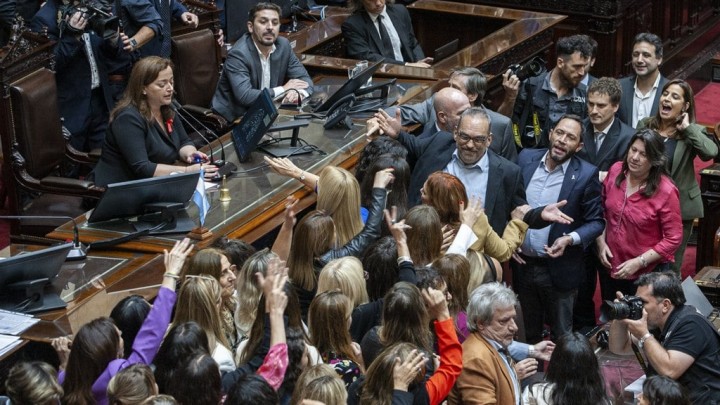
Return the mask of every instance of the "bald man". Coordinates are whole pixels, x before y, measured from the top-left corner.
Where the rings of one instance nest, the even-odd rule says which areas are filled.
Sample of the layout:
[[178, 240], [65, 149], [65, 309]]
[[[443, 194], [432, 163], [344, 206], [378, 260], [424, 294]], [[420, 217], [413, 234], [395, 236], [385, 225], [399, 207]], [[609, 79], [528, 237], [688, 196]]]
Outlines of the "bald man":
[[421, 139], [433, 136], [438, 132], [443, 131], [453, 133], [459, 121], [461, 114], [470, 107], [470, 102], [467, 96], [461, 91], [451, 87], [440, 89], [434, 96], [433, 106], [435, 113], [435, 123], [428, 123], [419, 137]]

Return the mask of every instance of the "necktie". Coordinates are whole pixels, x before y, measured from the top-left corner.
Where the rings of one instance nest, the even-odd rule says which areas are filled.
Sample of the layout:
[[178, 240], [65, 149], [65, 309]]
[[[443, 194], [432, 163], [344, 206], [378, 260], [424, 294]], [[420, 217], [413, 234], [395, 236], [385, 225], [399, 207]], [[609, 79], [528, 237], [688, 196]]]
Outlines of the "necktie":
[[388, 58], [394, 59], [394, 53], [391, 41], [388, 33], [383, 23], [383, 15], [378, 15], [377, 20], [381, 40], [383, 48], [382, 51], [382, 55]]
[[605, 136], [606, 135], [602, 132], [598, 131], [599, 132], [595, 132], [595, 137], [596, 151], [599, 151], [600, 149]]
[[162, 20], [162, 33], [160, 51], [160, 56], [167, 58], [169, 58], [171, 53], [171, 29], [172, 19], [171, 0], [160, 0], [156, 3], [160, 6], [158, 12]]
[[520, 397], [522, 392], [520, 382], [517, 374], [514, 368], [515, 362], [507, 349], [503, 347], [498, 349], [498, 351], [505, 359], [509, 367], [509, 373], [511, 377], [513, 383], [516, 403], [520, 403]]

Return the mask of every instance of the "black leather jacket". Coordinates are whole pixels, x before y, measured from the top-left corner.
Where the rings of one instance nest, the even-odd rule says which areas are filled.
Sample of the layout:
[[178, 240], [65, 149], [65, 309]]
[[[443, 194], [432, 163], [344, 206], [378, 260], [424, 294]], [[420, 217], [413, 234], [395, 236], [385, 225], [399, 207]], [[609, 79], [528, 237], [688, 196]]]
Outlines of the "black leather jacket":
[[372, 199], [368, 215], [367, 220], [361, 232], [354, 237], [346, 244], [340, 248], [331, 250], [316, 259], [315, 266], [321, 269], [326, 264], [332, 260], [343, 257], [350, 256], [360, 257], [365, 251], [368, 246], [380, 237], [381, 225], [383, 218], [383, 211], [385, 207], [387, 192], [384, 188], [373, 188], [372, 193]]

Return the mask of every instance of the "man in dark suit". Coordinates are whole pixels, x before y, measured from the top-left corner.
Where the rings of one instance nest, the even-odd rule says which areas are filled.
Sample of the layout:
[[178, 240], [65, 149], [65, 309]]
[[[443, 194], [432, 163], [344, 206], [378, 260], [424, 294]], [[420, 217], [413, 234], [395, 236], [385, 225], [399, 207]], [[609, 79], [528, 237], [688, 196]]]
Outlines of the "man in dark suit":
[[382, 61], [386, 63], [401, 64], [418, 67], [429, 67], [432, 62], [432, 58], [426, 58], [420, 45], [414, 35], [411, 19], [407, 10], [404, 6], [396, 4], [391, 0], [386, 4], [386, 0], [352, 0], [349, 4], [354, 13], [342, 24], [342, 31], [346, 44], [348, 57], [355, 59], [374, 61]]
[[[631, 137], [634, 133], [633, 129], [615, 117], [622, 94], [618, 80], [614, 78], [604, 77], [592, 82], [588, 91], [588, 120], [584, 122], [582, 139], [584, 147], [576, 154], [581, 158], [598, 167], [601, 182], [612, 164], [623, 159], [627, 151]], [[596, 326], [594, 296], [598, 273], [603, 277], [608, 276], [597, 257], [594, 244], [591, 244], [586, 253], [585, 270], [585, 276], [578, 290], [577, 300], [575, 306], [573, 327], [577, 330]]]
[[408, 150], [408, 158], [414, 158], [416, 162], [411, 175], [408, 196], [409, 206], [421, 204], [420, 190], [430, 174], [436, 171], [445, 171], [458, 177], [465, 186], [469, 197], [476, 196], [481, 198], [490, 224], [497, 234], [502, 234], [511, 212], [516, 207], [526, 204], [524, 191], [521, 180], [520, 168], [515, 164], [487, 149], [492, 141], [488, 115], [483, 108], [473, 107], [464, 111], [453, 134], [441, 130], [430, 138], [421, 139], [398, 129], [400, 125], [399, 120], [391, 118], [384, 110], [376, 114], [381, 130], [390, 137], [399, 140]]
[[661, 90], [668, 80], [660, 73], [659, 68], [663, 58], [663, 42], [658, 36], [651, 33], [640, 33], [635, 37], [632, 54], [632, 66], [635, 72], [634, 76], [626, 77], [620, 80], [622, 95], [618, 116], [621, 120], [635, 129], [639, 121], [647, 117], [654, 117], [657, 113]]
[[297, 103], [299, 97], [306, 97], [312, 94], [312, 81], [306, 70], [294, 53], [287, 38], [278, 36], [280, 23], [280, 8], [272, 3], [259, 2], [249, 12], [248, 32], [237, 41], [229, 52], [212, 101], [212, 108], [228, 120], [232, 121], [243, 115], [247, 108], [254, 103], [264, 88], [269, 88], [272, 96], [277, 97], [286, 92], [283, 102]]
[[48, 0], [30, 21], [30, 28], [34, 31], [39, 32], [46, 28], [50, 39], [55, 41], [54, 50], [59, 114], [64, 120], [63, 124], [71, 133], [70, 143], [75, 148], [82, 151], [100, 150], [102, 147], [109, 118], [109, 111], [114, 104], [108, 78], [106, 62], [122, 52], [118, 36], [105, 40], [88, 28], [87, 14], [76, 8], [62, 12], [62, 0]]
[[[469, 100], [471, 105], [484, 109], [490, 118], [493, 140], [489, 149], [513, 162], [517, 162], [517, 151], [512, 132], [512, 124], [509, 118], [503, 115], [484, 107], [483, 102], [487, 86], [486, 76], [479, 69], [472, 67], [460, 67], [452, 70], [448, 80], [449, 85], [465, 94]], [[438, 130], [435, 126], [435, 116], [433, 112], [434, 96], [418, 104], [400, 106], [402, 125], [420, 124], [424, 125], [422, 136], [434, 134]]]
[[562, 211], [575, 220], [570, 224], [553, 224], [542, 229], [528, 231], [514, 263], [514, 285], [523, 307], [527, 341], [539, 341], [542, 337], [543, 325], [547, 322], [551, 327], [554, 338], [572, 330], [573, 308], [578, 287], [583, 277], [583, 263], [584, 251], [601, 233], [604, 227], [603, 212], [601, 202], [601, 188], [596, 167], [573, 155], [582, 148], [582, 122], [578, 116], [564, 115], [549, 133], [550, 149], [525, 149], [518, 155], [529, 205], [534, 208], [562, 200], [568, 200]]

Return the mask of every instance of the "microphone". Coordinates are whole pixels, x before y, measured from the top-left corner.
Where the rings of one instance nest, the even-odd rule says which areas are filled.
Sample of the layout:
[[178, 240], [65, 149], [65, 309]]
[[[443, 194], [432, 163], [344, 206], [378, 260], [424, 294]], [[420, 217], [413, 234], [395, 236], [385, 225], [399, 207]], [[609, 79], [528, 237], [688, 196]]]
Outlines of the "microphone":
[[[183, 122], [187, 124], [194, 131], [199, 134], [202, 139], [206, 141], [210, 149], [210, 160], [212, 164], [218, 167], [218, 171], [211, 181], [216, 181], [221, 180], [224, 176], [228, 176], [232, 174], [237, 170], [237, 166], [233, 163], [226, 160], [225, 155], [224, 145], [218, 135], [190, 113], [174, 98], [172, 100], [172, 107]], [[216, 160], [214, 156], [214, 152], [212, 148], [211, 143], [184, 115], [188, 115], [207, 132], [211, 133], [220, 144], [221, 152], [221, 160]]]
[[[181, 109], [184, 111], [183, 107], [180, 104], [176, 99], [172, 99], [172, 109], [177, 113], [178, 117], [196, 133], [204, 140], [210, 149], [210, 162], [216, 166], [220, 167], [220, 166], [224, 165], [224, 155], [222, 161], [215, 161], [213, 148], [212, 148], [210, 140], [205, 137], [202, 132], [195, 127], [180, 111]], [[202, 128], [206, 131], [210, 131], [209, 128]], [[212, 133], [217, 137], [215, 138], [219, 140], [216, 134]], [[221, 142], [221, 148], [223, 146]]]
[[25, 215], [1, 215], [0, 219], [14, 219], [18, 220], [27, 219], [50, 220], [56, 219], [59, 220], [65, 220], [70, 219], [73, 223], [73, 246], [68, 253], [66, 260], [71, 261], [83, 260], [86, 259], [87, 255], [85, 246], [79, 241], [79, 229], [77, 223], [73, 217], [67, 216], [47, 216]]

